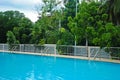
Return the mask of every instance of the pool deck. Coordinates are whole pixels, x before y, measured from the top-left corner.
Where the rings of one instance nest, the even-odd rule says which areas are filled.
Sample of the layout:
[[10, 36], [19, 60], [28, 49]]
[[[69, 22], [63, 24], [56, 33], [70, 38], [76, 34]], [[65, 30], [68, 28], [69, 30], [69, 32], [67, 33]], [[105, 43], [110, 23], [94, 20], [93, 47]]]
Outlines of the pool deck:
[[63, 55], [55, 54], [51, 54], [37, 53], [29, 52], [25, 52], [11, 51], [6, 51], [0, 50], [0, 52], [8, 52], [18, 54], [25, 54], [34, 55], [38, 55], [42, 56], [40, 55], [45, 56], [49, 56], [58, 57], [67, 58], [80, 59], [84, 60], [97, 61], [110, 62], [115, 63], [119, 63], [120, 65], [120, 60], [107, 59], [101, 58], [91, 58], [80, 56], [75, 56]]

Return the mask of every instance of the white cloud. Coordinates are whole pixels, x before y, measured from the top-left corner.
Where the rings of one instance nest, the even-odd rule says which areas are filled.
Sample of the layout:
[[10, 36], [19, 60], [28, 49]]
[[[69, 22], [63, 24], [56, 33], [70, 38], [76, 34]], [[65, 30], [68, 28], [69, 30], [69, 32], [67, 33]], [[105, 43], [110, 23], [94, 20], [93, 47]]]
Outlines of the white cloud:
[[14, 10], [20, 11], [21, 12], [25, 14], [25, 16], [29, 18], [30, 20], [31, 18], [31, 21], [35, 22], [38, 18], [37, 19], [38, 15], [36, 9], [35, 11], [35, 6], [39, 4], [42, 4], [42, 0], [0, 0], [0, 11]]
[[42, 0], [11, 0], [11, 3], [15, 4], [24, 5], [33, 5], [37, 4], [42, 3]]
[[38, 16], [37, 12], [33, 11], [26, 11], [22, 10], [24, 11], [21, 10], [21, 12], [23, 12], [27, 18], [28, 17], [32, 22], [34, 22], [38, 20]]
[[25, 14], [25, 16], [31, 20], [33, 22], [37, 21], [38, 20], [38, 16], [37, 11], [30, 9], [32, 10], [20, 9], [12, 7], [8, 7], [0, 6], [0, 11], [15, 10], [16, 10], [20, 12]]
[[[32, 19], [30, 20], [34, 22], [37, 21], [38, 17], [37, 11], [36, 11], [35, 7], [38, 6], [39, 3], [39, 8], [42, 4], [43, 6], [42, 0], [0, 0], [0, 11], [14, 10], [20, 11], [21, 12], [25, 14], [25, 16], [29, 18], [30, 19]], [[59, 0], [57, 1], [62, 1], [61, 4], [59, 4], [58, 8], [62, 6], [63, 7], [64, 7], [63, 2], [63, 0]]]

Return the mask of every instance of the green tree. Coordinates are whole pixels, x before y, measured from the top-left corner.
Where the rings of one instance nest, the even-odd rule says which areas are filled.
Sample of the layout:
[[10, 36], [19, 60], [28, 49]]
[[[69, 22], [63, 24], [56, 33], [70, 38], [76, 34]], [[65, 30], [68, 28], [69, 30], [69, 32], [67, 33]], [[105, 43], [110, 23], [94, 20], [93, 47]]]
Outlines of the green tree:
[[7, 43], [10, 44], [16, 44], [17, 42], [16, 38], [12, 31], [8, 31], [7, 34]]
[[[32, 37], [33, 37], [35, 38], [31, 40], [32, 43], [36, 43], [37, 45], [42, 39], [43, 41], [44, 39], [45, 43], [50, 43], [54, 44], [52, 43], [57, 43], [58, 36], [57, 38], [58, 35], [57, 32], [59, 29], [58, 30], [59, 26], [58, 23], [59, 25], [59, 18], [60, 18], [59, 16], [60, 12], [56, 9], [57, 5], [61, 2], [54, 0], [43, 0], [44, 4], [42, 8], [41, 9], [42, 13], [41, 11], [40, 17], [41, 16], [37, 22], [36, 21], [35, 26], [32, 30]], [[37, 28], [38, 30], [38, 31], [36, 30]], [[37, 41], [34, 40], [37, 39]], [[38, 12], [40, 12], [39, 10]]]
[[8, 31], [7, 34], [7, 42], [9, 45], [10, 51], [12, 48], [13, 43], [14, 44], [18, 44], [19, 42], [20, 41], [16, 40], [16, 38], [12, 31]]
[[[17, 31], [13, 30], [14, 33], [16, 37], [20, 42], [20, 43], [25, 44], [30, 43], [31, 36], [30, 33], [31, 35], [31, 30], [33, 27], [33, 23], [27, 18], [22, 18], [19, 22], [18, 29], [16, 29], [20, 32], [18, 33]], [[20, 36], [16, 36], [15, 32], [16, 33], [17, 33], [19, 34], [16, 34]], [[26, 34], [26, 38], [25, 36]], [[24, 37], [23, 38], [23, 36], [24, 36]]]
[[[4, 12], [0, 12], [0, 25], [1, 23], [0, 28], [0, 43], [6, 43], [7, 42], [7, 38], [6, 33], [9, 31], [13, 31], [13, 32], [15, 35], [18, 41], [19, 39], [20, 43], [23, 43], [21, 39], [22, 34], [30, 35], [28, 34], [32, 33], [30, 31], [31, 26], [32, 28], [32, 22], [27, 18], [26, 18], [24, 14], [19, 12], [20, 11], [6, 11]], [[28, 38], [27, 37], [28, 41], [27, 39], [26, 42], [30, 42], [28, 40], [30, 39]], [[21, 30], [22, 33], [18, 32]], [[14, 28], [15, 27], [17, 28]]]
[[73, 37], [74, 37], [69, 31], [64, 28], [60, 28], [59, 31], [59, 36], [58, 34], [59, 38], [57, 42], [58, 45], [73, 45], [74, 43]]
[[106, 12], [108, 15], [108, 21], [112, 21], [114, 23], [112, 24], [119, 25], [120, 25], [120, 14], [119, 16], [120, 12], [120, 7], [119, 2], [120, 4], [120, 0], [104, 0], [104, 4], [100, 7], [105, 8], [106, 8]]
[[69, 21], [68, 25], [72, 33], [75, 37], [74, 40], [76, 39], [77, 43], [77, 44], [82, 45], [92, 45], [92, 40], [94, 37], [96, 33], [95, 34], [96, 20], [97, 18], [96, 17], [100, 15], [97, 13], [97, 9], [98, 9], [100, 4], [97, 2], [91, 1], [93, 2], [88, 3], [83, 1], [79, 6], [79, 12], [78, 12], [76, 17], [72, 18], [73, 17], [69, 17]]
[[45, 16], [51, 16], [54, 11], [58, 9], [56, 8], [59, 3], [60, 5], [61, 1], [51, 0], [42, 0], [43, 4], [43, 5], [38, 6], [40, 5], [36, 6], [36, 9], [38, 13], [40, 16], [40, 17], [44, 15]]
[[[68, 2], [65, 2], [65, 9], [63, 9], [62, 14], [63, 12], [62, 16], [63, 14], [62, 27], [63, 27], [68, 30], [69, 30], [69, 29], [68, 25], [67, 25], [69, 21], [68, 22], [68, 17], [72, 16], [70, 17], [74, 18], [76, 16], [76, 0], [68, 0]], [[77, 3], [78, 6], [79, 3]], [[77, 1], [78, 2], [78, 0]]]
[[30, 43], [37, 44], [39, 43], [40, 39], [43, 39], [44, 31], [43, 33], [40, 25], [37, 21], [37, 24], [36, 22], [33, 28], [32, 27], [31, 38]]
[[[119, 40], [120, 36], [118, 35], [120, 35], [119, 31], [119, 27], [114, 26], [112, 23], [107, 23], [104, 25], [100, 25], [102, 26], [98, 29], [97, 33], [97, 37], [93, 39], [93, 41], [95, 44], [100, 46], [101, 48], [106, 47], [112, 47], [110, 46], [114, 47], [113, 46], [117, 47], [115, 46], [120, 46], [118, 38]], [[114, 44], [114, 42], [115, 42], [115, 43]]]

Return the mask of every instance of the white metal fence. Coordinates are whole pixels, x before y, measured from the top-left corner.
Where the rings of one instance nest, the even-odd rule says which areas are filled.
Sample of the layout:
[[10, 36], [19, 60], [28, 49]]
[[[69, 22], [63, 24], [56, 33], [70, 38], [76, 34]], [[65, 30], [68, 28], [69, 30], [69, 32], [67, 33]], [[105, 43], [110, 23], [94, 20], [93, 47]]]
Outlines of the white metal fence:
[[112, 59], [110, 58], [115, 59], [120, 59], [120, 47], [103, 48], [101, 50], [99, 47], [91, 46], [78, 46], [62, 45], [51, 44], [47, 44], [40, 46], [42, 45], [27, 44], [18, 44], [9, 46], [8, 44], [0, 44], [0, 50], [5, 51], [13, 51], [28, 52], [38, 53], [47, 54], [58, 54], [65, 55], [80, 56], [87, 57], [91, 58], [91, 57], [95, 59], [96, 58], [103, 58]]

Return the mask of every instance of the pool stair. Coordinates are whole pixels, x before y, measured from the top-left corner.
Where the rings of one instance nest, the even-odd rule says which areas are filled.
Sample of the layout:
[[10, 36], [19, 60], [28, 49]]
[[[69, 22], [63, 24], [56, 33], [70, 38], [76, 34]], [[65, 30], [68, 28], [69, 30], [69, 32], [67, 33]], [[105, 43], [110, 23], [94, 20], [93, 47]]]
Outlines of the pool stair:
[[13, 46], [11, 50], [10, 48], [10, 53], [14, 53], [14, 51], [16, 51], [18, 46], [14, 46], [14, 48]]

